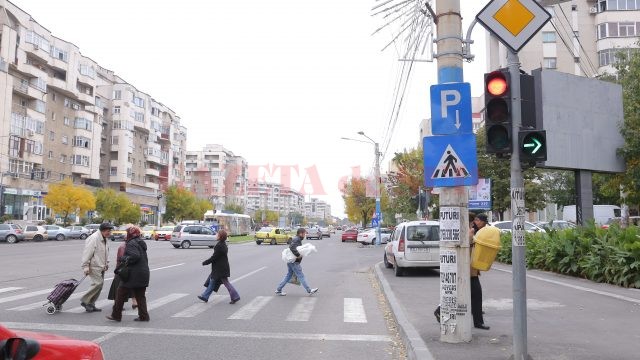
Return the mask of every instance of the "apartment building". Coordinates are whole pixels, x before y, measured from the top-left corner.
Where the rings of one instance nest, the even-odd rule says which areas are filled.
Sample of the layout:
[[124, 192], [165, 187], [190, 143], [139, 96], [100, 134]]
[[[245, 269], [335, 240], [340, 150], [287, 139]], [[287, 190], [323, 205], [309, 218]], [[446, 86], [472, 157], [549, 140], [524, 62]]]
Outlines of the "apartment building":
[[326, 220], [332, 218], [331, 211], [331, 206], [327, 203], [323, 201], [316, 198], [311, 198], [305, 202], [305, 209], [304, 216], [309, 220]]
[[[614, 73], [613, 65], [616, 60], [616, 54], [620, 51], [637, 51], [637, 42], [640, 36], [640, 0], [574, 0], [563, 2], [557, 5], [545, 7], [553, 17], [530, 41], [519, 53], [519, 57], [522, 69], [527, 72], [537, 68], [553, 69], [563, 72], [581, 76], [593, 77], [605, 73]], [[506, 48], [491, 36], [487, 42], [487, 64], [489, 71], [506, 66]]]
[[224, 209], [225, 205], [232, 204], [239, 205], [247, 209], [248, 163], [244, 158], [235, 154], [220, 144], [210, 144], [198, 151], [190, 151], [186, 152], [185, 173], [185, 187], [189, 189], [199, 198], [208, 199], [215, 205], [216, 209]]
[[147, 220], [153, 220], [158, 209], [158, 193], [171, 184], [184, 182], [183, 168], [186, 144], [186, 130], [174, 112], [82, 54], [76, 45], [55, 37], [28, 14], [9, 1], [0, 0], [0, 98], [3, 104], [0, 111], [0, 215], [8, 214], [17, 219], [41, 220], [51, 215], [42, 202], [49, 184], [69, 178], [76, 184], [95, 187], [108, 186], [127, 193], [133, 202], [140, 204]]
[[269, 210], [278, 212], [282, 215], [293, 213], [305, 214], [305, 203], [303, 194], [279, 183], [274, 183], [250, 180], [247, 189], [247, 213], [253, 215], [256, 210]]

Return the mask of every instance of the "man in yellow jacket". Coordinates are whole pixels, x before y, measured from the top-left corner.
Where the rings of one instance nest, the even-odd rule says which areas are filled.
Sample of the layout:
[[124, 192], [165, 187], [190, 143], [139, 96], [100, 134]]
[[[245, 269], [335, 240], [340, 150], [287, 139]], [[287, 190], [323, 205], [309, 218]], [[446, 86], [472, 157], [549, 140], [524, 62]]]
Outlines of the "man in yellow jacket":
[[99, 230], [90, 235], [85, 241], [85, 245], [82, 257], [82, 267], [85, 275], [89, 277], [92, 281], [88, 290], [81, 299], [81, 304], [87, 312], [91, 312], [102, 311], [95, 306], [95, 302], [98, 298], [103, 287], [104, 279], [104, 274], [108, 269], [108, 244], [107, 240], [110, 236], [113, 225], [105, 222], [100, 225]]

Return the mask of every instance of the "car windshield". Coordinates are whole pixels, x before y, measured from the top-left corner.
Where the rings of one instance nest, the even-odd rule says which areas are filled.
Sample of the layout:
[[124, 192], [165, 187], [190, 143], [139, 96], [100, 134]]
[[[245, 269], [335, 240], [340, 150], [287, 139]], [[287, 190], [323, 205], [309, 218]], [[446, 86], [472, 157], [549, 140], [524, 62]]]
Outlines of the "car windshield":
[[121, 226], [117, 228], [117, 231], [126, 231], [128, 228], [128, 226]]
[[435, 225], [417, 225], [415, 226], [408, 226], [406, 235], [408, 241], [439, 241], [439, 226]]
[[160, 231], [173, 231], [174, 229], [174, 227], [172, 226], [164, 226], [166, 227], [162, 227], [161, 226]]
[[146, 226], [141, 230], [146, 231], [154, 230], [156, 228], [153, 226]]
[[258, 231], [261, 232], [271, 232], [272, 230], [272, 228], [270, 227], [263, 227]]

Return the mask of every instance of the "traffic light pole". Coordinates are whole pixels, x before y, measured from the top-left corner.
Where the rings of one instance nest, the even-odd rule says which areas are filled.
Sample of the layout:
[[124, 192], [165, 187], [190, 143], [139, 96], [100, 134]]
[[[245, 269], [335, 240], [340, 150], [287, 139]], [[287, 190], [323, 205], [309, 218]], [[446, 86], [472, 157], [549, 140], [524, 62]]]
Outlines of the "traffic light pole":
[[520, 70], [519, 55], [509, 49], [507, 57], [507, 64], [511, 79], [511, 98], [512, 129], [511, 178], [510, 182], [511, 190], [512, 232], [512, 258], [513, 276], [512, 280], [513, 292], [513, 360], [524, 360], [528, 358], [527, 347], [527, 320], [526, 287], [526, 270], [525, 263], [526, 249], [524, 223], [525, 204], [524, 197], [524, 183], [520, 160], [518, 137], [522, 121], [521, 107]]
[[[450, 223], [451, 228], [458, 236], [457, 241], [440, 241], [440, 300], [441, 308], [440, 341], [450, 343], [471, 342], [471, 336], [470, 263], [468, 209], [468, 190], [464, 185], [454, 187], [442, 187], [439, 199], [439, 204], [441, 211], [440, 221], [447, 217]], [[438, 83], [463, 83], [462, 25], [460, 10], [460, 0], [436, 0], [437, 20], [437, 51]]]

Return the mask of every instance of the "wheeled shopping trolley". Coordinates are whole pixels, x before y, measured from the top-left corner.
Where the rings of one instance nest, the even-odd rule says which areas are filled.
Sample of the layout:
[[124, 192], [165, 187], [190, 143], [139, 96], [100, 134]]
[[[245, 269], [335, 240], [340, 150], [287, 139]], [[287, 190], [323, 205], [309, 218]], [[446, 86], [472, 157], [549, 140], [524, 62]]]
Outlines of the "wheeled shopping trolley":
[[79, 280], [73, 279], [65, 280], [57, 284], [52, 292], [47, 297], [48, 302], [42, 306], [46, 306], [46, 314], [52, 315], [61, 310], [62, 306], [73, 293], [79, 285], [86, 277], [86, 276]]

